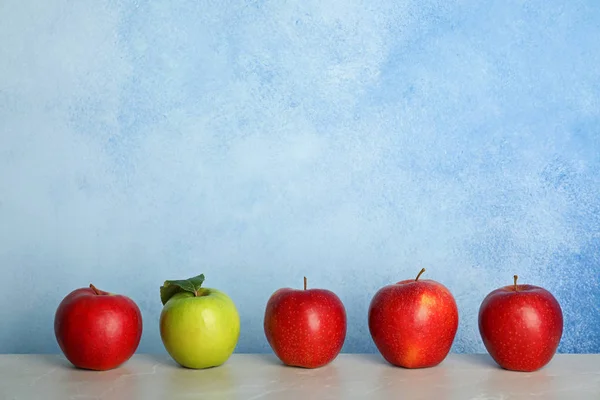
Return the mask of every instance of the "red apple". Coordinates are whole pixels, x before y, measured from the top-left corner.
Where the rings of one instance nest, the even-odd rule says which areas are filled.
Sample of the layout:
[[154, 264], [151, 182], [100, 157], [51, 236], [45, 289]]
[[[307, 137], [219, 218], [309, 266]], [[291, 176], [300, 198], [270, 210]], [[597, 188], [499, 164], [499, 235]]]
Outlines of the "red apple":
[[441, 284], [432, 280], [418, 280], [425, 269], [422, 269], [415, 279], [401, 281], [381, 288], [375, 295], [370, 304], [368, 316], [368, 323], [371, 336], [377, 348], [386, 361], [393, 365], [406, 368], [422, 368], [435, 366], [442, 362], [450, 351], [453, 342], [458, 328], [458, 309], [454, 298], [449, 290]]
[[563, 332], [563, 317], [561, 307], [553, 295], [545, 289], [534, 285], [517, 285], [518, 276], [514, 275], [514, 284], [497, 289], [487, 295], [480, 306], [478, 320], [480, 333], [485, 347], [493, 359], [504, 369], [518, 371], [535, 371], [546, 365], [553, 357], [558, 347]]
[[324, 289], [306, 289], [306, 278], [304, 278], [304, 290], [283, 288], [274, 292], [267, 303], [264, 318], [264, 331], [268, 342], [277, 357], [286, 365], [307, 368], [316, 368], [326, 365], [335, 359], [341, 350], [345, 340], [347, 323], [345, 308], [338, 296], [331, 291]]
[[73, 291], [64, 298], [58, 307], [55, 316], [54, 323], [55, 335], [59, 345], [66, 358], [77, 367], [92, 370], [107, 370], [115, 368], [129, 359], [135, 352], [139, 344], [142, 333], [142, 318], [140, 310], [134, 301], [124, 295], [114, 294], [99, 290], [91, 284], [89, 288], [80, 288]]

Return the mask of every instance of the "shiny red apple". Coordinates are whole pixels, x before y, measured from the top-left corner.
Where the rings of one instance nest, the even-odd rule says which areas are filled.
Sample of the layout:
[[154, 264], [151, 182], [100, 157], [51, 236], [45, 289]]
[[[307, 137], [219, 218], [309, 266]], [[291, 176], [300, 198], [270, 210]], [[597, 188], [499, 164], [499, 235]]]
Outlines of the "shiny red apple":
[[283, 288], [274, 292], [267, 302], [264, 318], [264, 331], [268, 342], [277, 357], [286, 365], [307, 368], [316, 368], [326, 365], [335, 359], [341, 350], [345, 340], [347, 324], [345, 307], [337, 295], [330, 290], [314, 288], [306, 289], [306, 278], [304, 278], [304, 289]]
[[550, 362], [557, 350], [563, 331], [563, 315], [560, 305], [554, 296], [547, 290], [538, 286], [523, 284], [517, 285], [518, 276], [514, 275], [514, 284], [494, 290], [485, 297], [480, 307], [478, 319], [479, 329], [484, 345], [491, 356], [502, 368], [509, 370], [530, 372], [541, 368]]
[[384, 287], [378, 290], [370, 304], [368, 315], [368, 323], [371, 336], [377, 348], [386, 361], [396, 366], [407, 368], [419, 368], [432, 367], [442, 362], [449, 353], [457, 331], [459, 319], [457, 305], [452, 294], [444, 285], [432, 280], [418, 280], [425, 269], [422, 269], [415, 279], [405, 280]]
[[135, 352], [139, 344], [142, 333], [142, 317], [139, 309], [135, 302], [128, 297], [99, 290], [90, 284], [90, 288], [80, 288], [73, 291], [64, 298], [56, 310], [54, 322], [55, 335], [58, 343], [66, 358], [76, 367], [93, 370], [107, 370], [115, 368], [127, 361]]

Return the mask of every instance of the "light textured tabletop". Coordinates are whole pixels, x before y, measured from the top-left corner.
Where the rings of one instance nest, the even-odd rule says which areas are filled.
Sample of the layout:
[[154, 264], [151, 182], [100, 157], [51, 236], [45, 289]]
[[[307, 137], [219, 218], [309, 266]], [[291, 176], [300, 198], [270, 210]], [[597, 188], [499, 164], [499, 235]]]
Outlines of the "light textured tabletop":
[[139, 354], [117, 369], [103, 372], [97, 372], [74, 369], [61, 355], [0, 355], [0, 399], [178, 399], [355, 399], [533, 399], [566, 399], [571, 400], [600, 399], [600, 355], [556, 355], [552, 362], [543, 369], [533, 373], [510, 372], [498, 368], [488, 355], [449, 355], [443, 363], [434, 368], [410, 370], [390, 366], [378, 355], [356, 355], [342, 354], [328, 366], [312, 370], [282, 366], [274, 356], [235, 354], [221, 367], [203, 370], [190, 370], [179, 367], [169, 357]]

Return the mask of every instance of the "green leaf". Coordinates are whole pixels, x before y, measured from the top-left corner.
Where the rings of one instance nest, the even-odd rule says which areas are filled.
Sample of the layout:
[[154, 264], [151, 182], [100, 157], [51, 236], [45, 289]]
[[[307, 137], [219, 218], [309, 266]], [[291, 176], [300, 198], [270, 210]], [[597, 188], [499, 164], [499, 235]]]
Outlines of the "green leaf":
[[205, 279], [204, 274], [199, 275], [188, 279], [182, 280], [168, 280], [164, 282], [163, 286], [160, 287], [160, 295], [162, 304], [165, 305], [170, 298], [174, 295], [181, 292], [188, 292], [192, 293], [197, 297], [200, 289]]

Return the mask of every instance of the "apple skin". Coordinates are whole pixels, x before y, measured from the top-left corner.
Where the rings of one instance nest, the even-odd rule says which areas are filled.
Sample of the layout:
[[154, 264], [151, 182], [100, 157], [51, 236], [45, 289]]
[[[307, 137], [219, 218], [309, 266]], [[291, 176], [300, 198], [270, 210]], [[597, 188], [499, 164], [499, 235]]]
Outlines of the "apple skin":
[[435, 281], [426, 279], [422, 280], [417, 279], [424, 272], [424, 268], [415, 279], [401, 281], [395, 284], [388, 285], [378, 290], [371, 301], [368, 314], [368, 323], [371, 336], [377, 348], [386, 361], [393, 365], [410, 369], [432, 367], [437, 365], [445, 359], [449, 352], [456, 335], [459, 319], [457, 304], [451, 292], [443, 285]]
[[479, 331], [483, 342], [486, 349], [491, 356], [502, 368], [515, 371], [530, 372], [540, 369], [550, 362], [557, 350], [563, 331], [563, 315], [560, 305], [554, 296], [547, 290], [538, 286], [523, 284], [517, 285], [517, 276], [515, 276], [513, 285], [505, 286], [492, 291], [485, 297], [480, 306], [478, 318]]
[[54, 321], [55, 336], [61, 350], [67, 359], [78, 368], [101, 371], [116, 368], [131, 358], [137, 349], [142, 335], [143, 322], [140, 310], [134, 301], [126, 296], [98, 290], [92, 285], [88, 288], [80, 288], [73, 291], [62, 300], [56, 311]]
[[240, 318], [236, 307], [232, 299], [223, 292], [213, 288], [200, 288], [196, 297], [193, 293], [187, 292], [177, 293], [169, 299], [162, 309], [160, 317], [160, 333], [163, 344], [170, 356], [183, 367], [194, 369], [202, 369], [220, 366], [228, 360], [237, 345], [240, 333]]
[[306, 289], [306, 280], [304, 289], [282, 288], [274, 292], [267, 302], [264, 317], [264, 330], [267, 341], [275, 354], [285, 365], [310, 369], [325, 366], [334, 360], [340, 352], [346, 338], [347, 322], [345, 307], [337, 295], [330, 290], [316, 288]]

